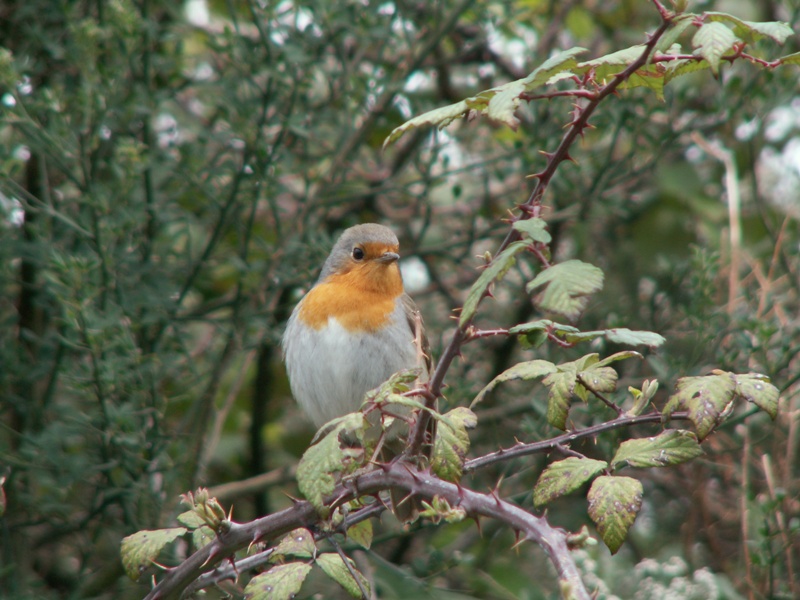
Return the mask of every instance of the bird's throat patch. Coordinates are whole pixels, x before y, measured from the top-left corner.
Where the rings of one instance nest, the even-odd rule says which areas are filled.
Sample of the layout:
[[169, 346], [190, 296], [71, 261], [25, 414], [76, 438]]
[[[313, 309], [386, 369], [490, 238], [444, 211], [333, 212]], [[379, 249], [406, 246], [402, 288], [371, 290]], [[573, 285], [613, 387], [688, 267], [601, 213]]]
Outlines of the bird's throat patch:
[[335, 318], [342, 327], [351, 332], [373, 332], [385, 327], [395, 309], [397, 297], [383, 293], [368, 292], [343, 285], [339, 282], [333, 281], [316, 285], [302, 300], [298, 317], [303, 323], [316, 330], [325, 327], [331, 317]]

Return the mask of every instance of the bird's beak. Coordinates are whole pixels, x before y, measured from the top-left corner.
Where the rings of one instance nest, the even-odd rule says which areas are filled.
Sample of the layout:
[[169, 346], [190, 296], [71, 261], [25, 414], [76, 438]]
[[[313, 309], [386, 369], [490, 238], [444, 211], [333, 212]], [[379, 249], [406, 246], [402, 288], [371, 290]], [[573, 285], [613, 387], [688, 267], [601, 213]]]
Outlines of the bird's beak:
[[384, 252], [381, 256], [377, 258], [377, 262], [388, 264], [399, 260], [399, 254], [392, 252]]

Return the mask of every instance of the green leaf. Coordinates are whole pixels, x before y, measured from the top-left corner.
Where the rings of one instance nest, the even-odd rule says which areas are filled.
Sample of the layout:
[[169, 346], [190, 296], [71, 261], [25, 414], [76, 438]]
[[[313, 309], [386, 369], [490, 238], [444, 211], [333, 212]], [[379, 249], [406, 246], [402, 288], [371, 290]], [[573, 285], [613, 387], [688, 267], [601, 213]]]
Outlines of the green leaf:
[[177, 520], [180, 523], [190, 529], [196, 529], [206, 525], [205, 520], [194, 510], [190, 510], [178, 515]]
[[547, 224], [542, 218], [532, 218], [521, 220], [514, 222], [513, 227], [515, 230], [522, 234], [523, 237], [535, 242], [539, 242], [543, 244], [549, 244], [552, 240], [550, 233], [547, 230]]
[[578, 260], [568, 260], [541, 271], [526, 287], [528, 294], [540, 288], [545, 288], [533, 299], [538, 307], [544, 311], [561, 315], [571, 320], [576, 320], [588, 303], [590, 296], [602, 288], [604, 275], [600, 269], [589, 264]]
[[444, 128], [457, 118], [461, 118], [469, 109], [466, 99], [457, 103], [435, 109], [422, 114], [410, 120], [394, 129], [385, 140], [383, 144], [384, 149], [404, 135], [405, 131], [427, 125], [435, 125], [440, 129]]
[[733, 45], [739, 40], [730, 28], [718, 22], [710, 22], [701, 26], [695, 34], [692, 40], [692, 43], [695, 50], [694, 54], [702, 57], [707, 60], [713, 73], [717, 75], [719, 71], [719, 65], [721, 57], [727, 52], [732, 49]]
[[363, 458], [363, 449], [341, 444], [340, 435], [359, 439], [363, 444], [363, 432], [367, 424], [362, 413], [352, 413], [337, 420], [334, 428], [317, 443], [308, 448], [298, 464], [297, 473], [298, 486], [302, 494], [317, 510], [324, 518], [330, 513], [323, 501], [326, 496], [333, 492], [336, 482], [335, 473], [348, 473], [353, 471], [360, 465]]
[[516, 241], [507, 247], [487, 265], [472, 287], [462, 308], [459, 320], [459, 326], [462, 327], [472, 320], [477, 310], [478, 305], [484, 294], [494, 282], [500, 280], [515, 263], [515, 256], [528, 247], [528, 242]]
[[654, 437], [635, 439], [623, 442], [618, 449], [612, 461], [612, 469], [618, 469], [626, 465], [633, 467], [659, 467], [680, 464], [703, 454], [703, 450], [700, 446], [694, 433], [683, 430], [667, 430]]
[[[362, 598], [362, 593], [357, 582], [353, 577], [339, 554], [329, 553], [318, 555], [316, 562], [327, 575], [342, 586], [349, 594], [355, 598]], [[370, 585], [364, 576], [357, 570], [353, 561], [348, 558], [348, 562], [361, 583], [362, 587], [369, 592]]]
[[680, 36], [691, 26], [694, 20], [694, 15], [690, 14], [684, 14], [673, 19], [670, 27], [660, 39], [656, 45], [657, 52], [667, 53], [677, 41]]
[[371, 520], [365, 520], [348, 527], [346, 532], [347, 538], [368, 550], [371, 546], [373, 535], [373, 528]]
[[295, 597], [298, 593], [311, 569], [311, 565], [301, 562], [293, 562], [274, 566], [265, 573], [253, 577], [244, 589], [246, 600], [288, 600]]
[[571, 69], [577, 64], [574, 57], [586, 50], [582, 48], [574, 48], [553, 56], [526, 77], [482, 92], [474, 96], [453, 104], [429, 111], [410, 120], [393, 130], [383, 143], [384, 149], [403, 135], [408, 130], [428, 125], [435, 125], [442, 129], [456, 119], [463, 117], [471, 111], [486, 116], [496, 122], [507, 124], [514, 130], [520, 123], [514, 114], [520, 103], [520, 95], [524, 92], [528, 92], [550, 81], [554, 75]]
[[467, 430], [474, 428], [477, 424], [477, 417], [471, 410], [465, 407], [458, 407], [445, 414], [437, 417], [437, 426], [431, 460], [431, 468], [434, 473], [446, 481], [455, 482], [460, 480], [465, 456], [469, 450], [470, 442]]
[[766, 412], [773, 420], [776, 418], [778, 410], [778, 404], [780, 393], [777, 387], [771, 384], [769, 377], [760, 374], [752, 373], [744, 375], [736, 375], [736, 394], [748, 401], [753, 403]]
[[472, 402], [471, 407], [473, 407], [485, 398], [484, 397], [491, 391], [500, 383], [515, 380], [530, 380], [545, 376], [558, 370], [554, 364], [544, 360], [533, 360], [527, 362], [519, 363], [508, 369], [495, 378], [481, 390]]
[[[584, 332], [577, 331], [573, 332], [565, 331], [562, 337], [566, 342], [573, 343], [587, 341], [602, 337], [606, 338], [611, 342], [626, 345], [645, 345], [651, 347], [658, 347], [665, 343], [665, 338], [657, 333], [646, 331], [635, 331], [625, 328], [616, 328], [612, 329]], [[561, 334], [560, 330], [557, 334]]]
[[696, 377], [687, 377], [679, 379], [676, 385], [677, 391], [669, 400], [663, 410], [663, 414], [667, 416], [678, 410], [686, 410], [690, 419], [694, 424], [699, 439], [703, 440], [729, 415], [733, 407], [733, 401], [736, 390], [736, 381], [730, 373], [718, 372], [712, 375]]
[[303, 558], [310, 558], [314, 556], [316, 552], [316, 546], [313, 534], [307, 529], [303, 528], [299, 528], [294, 530], [282, 538], [280, 542], [274, 549], [274, 554], [282, 556], [293, 556]]
[[708, 21], [717, 22], [727, 22], [733, 24], [733, 33], [740, 38], [750, 43], [756, 42], [764, 37], [768, 37], [780, 44], [784, 43], [788, 37], [794, 34], [792, 27], [786, 23], [777, 21], [765, 22], [754, 22], [743, 20], [733, 15], [719, 12], [708, 12], [703, 14]]
[[638, 480], [629, 477], [609, 476], [600, 476], [595, 479], [588, 493], [588, 512], [605, 544], [613, 555], [619, 550], [642, 505], [643, 486]]
[[188, 532], [187, 528], [180, 527], [165, 529], [140, 531], [126, 537], [121, 542], [121, 557], [126, 574], [135, 581], [141, 574], [155, 560], [166, 545]]
[[213, 529], [206, 525], [204, 525], [196, 529], [192, 530], [192, 541], [195, 548], [198, 549], [203, 547], [215, 539], [216, 535]]
[[585, 399], [587, 391], [577, 381], [578, 373], [591, 366], [598, 363], [598, 354], [593, 353], [574, 361], [558, 365], [555, 371], [543, 379], [543, 384], [549, 388], [547, 417], [548, 423], [557, 428], [564, 430], [571, 400], [574, 393]]
[[542, 473], [534, 488], [533, 502], [537, 508], [541, 508], [556, 498], [571, 493], [579, 488], [585, 483], [608, 467], [608, 462], [586, 458], [570, 457], [565, 459], [551, 463]]

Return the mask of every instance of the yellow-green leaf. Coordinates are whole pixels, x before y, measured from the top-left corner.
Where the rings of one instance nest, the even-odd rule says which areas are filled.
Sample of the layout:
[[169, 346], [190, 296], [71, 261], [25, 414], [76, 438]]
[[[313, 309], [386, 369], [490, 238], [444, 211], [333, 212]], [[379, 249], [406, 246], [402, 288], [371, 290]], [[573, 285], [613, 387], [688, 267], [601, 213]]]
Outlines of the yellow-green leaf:
[[434, 473], [446, 481], [457, 482], [461, 477], [464, 460], [470, 446], [470, 442], [467, 430], [474, 428], [477, 424], [477, 418], [473, 412], [465, 407], [458, 407], [445, 414], [437, 417], [437, 423], [436, 432], [431, 460], [431, 468]]
[[618, 469], [626, 464], [632, 467], [657, 467], [675, 465], [685, 462], [703, 454], [703, 450], [700, 446], [694, 433], [688, 431], [671, 429], [664, 431], [656, 436], [629, 440], [622, 443], [619, 447], [612, 461], [612, 468]]
[[164, 547], [179, 537], [187, 533], [188, 529], [182, 527], [156, 530], [146, 530], [137, 532], [124, 538], [121, 545], [121, 559], [127, 575], [133, 580], [137, 580], [142, 572], [156, 559]]
[[769, 415], [772, 419], [776, 418], [778, 410], [778, 404], [780, 393], [778, 389], [770, 383], [769, 377], [754, 373], [743, 375], [736, 375], [736, 393], [747, 401], [755, 404]]
[[358, 467], [363, 459], [363, 449], [341, 444], [340, 435], [356, 438], [363, 442], [363, 432], [367, 425], [364, 415], [359, 412], [350, 414], [336, 420], [336, 424], [330, 432], [305, 452], [298, 465], [297, 474], [298, 487], [303, 495], [317, 510], [323, 516], [327, 516], [329, 509], [324, 506], [323, 498], [333, 492], [336, 482], [334, 474], [351, 472]]
[[[329, 553], [318, 555], [316, 562], [326, 574], [344, 588], [349, 594], [355, 598], [362, 598], [362, 593], [358, 584], [352, 575], [339, 554]], [[368, 582], [364, 576], [357, 570], [353, 561], [348, 558], [348, 562], [352, 570], [358, 578], [363, 588], [368, 592], [370, 587]]]
[[595, 479], [588, 493], [588, 512], [590, 517], [596, 525], [598, 532], [613, 555], [617, 552], [626, 538], [628, 532], [641, 508], [643, 489], [642, 484], [637, 480], [629, 477], [609, 476], [600, 476]]
[[296, 596], [311, 569], [311, 565], [301, 562], [293, 562], [274, 566], [265, 573], [253, 577], [244, 590], [246, 600], [289, 600]]
[[539, 509], [558, 497], [571, 493], [579, 488], [593, 477], [608, 467], [608, 462], [586, 458], [570, 457], [565, 459], [551, 463], [542, 473], [534, 488], [534, 504]]
[[676, 384], [677, 392], [671, 396], [662, 413], [668, 416], [677, 410], [686, 410], [690, 419], [694, 424], [699, 440], [705, 439], [732, 411], [734, 398], [736, 390], [736, 381], [730, 373], [720, 372], [707, 376], [680, 378]]
[[312, 558], [316, 552], [316, 546], [313, 534], [308, 529], [302, 528], [298, 528], [283, 537], [279, 543], [275, 548], [275, 554], [283, 556], [293, 556], [303, 558]]

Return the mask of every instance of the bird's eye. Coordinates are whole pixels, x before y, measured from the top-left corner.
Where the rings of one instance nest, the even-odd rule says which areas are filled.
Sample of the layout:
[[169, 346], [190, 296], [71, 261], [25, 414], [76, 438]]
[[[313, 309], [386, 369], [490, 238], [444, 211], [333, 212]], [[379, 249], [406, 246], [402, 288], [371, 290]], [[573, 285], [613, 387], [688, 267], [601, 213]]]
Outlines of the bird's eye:
[[363, 249], [359, 247], [355, 247], [352, 251], [352, 256], [355, 260], [359, 261], [364, 259], [365, 254]]

